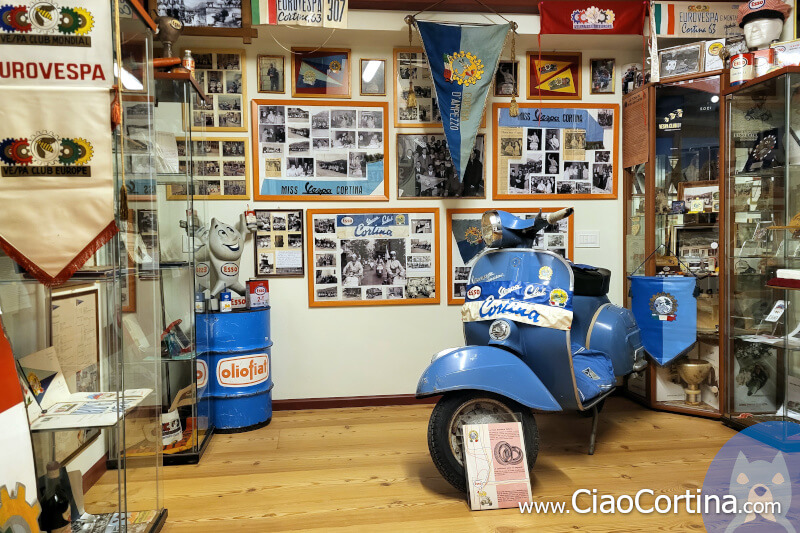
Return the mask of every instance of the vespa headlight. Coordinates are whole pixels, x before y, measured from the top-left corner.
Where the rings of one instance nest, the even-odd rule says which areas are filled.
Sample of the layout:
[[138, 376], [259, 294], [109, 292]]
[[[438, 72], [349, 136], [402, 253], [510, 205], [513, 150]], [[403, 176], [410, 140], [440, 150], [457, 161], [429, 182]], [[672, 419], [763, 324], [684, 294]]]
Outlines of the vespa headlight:
[[502, 240], [502, 224], [499, 214], [495, 211], [488, 211], [483, 214], [481, 221], [481, 232], [483, 240], [488, 247], [494, 247], [498, 246]]
[[509, 336], [511, 332], [511, 327], [508, 321], [501, 319], [494, 321], [490, 326], [489, 331], [489, 335], [492, 340], [497, 341], [501, 341], [506, 340]]

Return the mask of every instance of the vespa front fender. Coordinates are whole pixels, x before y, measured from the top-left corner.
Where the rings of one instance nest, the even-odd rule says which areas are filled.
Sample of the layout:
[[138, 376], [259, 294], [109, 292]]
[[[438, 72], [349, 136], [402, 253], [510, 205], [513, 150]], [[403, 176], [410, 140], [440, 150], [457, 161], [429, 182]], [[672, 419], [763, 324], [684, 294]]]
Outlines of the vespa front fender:
[[546, 411], [560, 411], [561, 407], [540, 380], [526, 364], [515, 355], [506, 350], [492, 346], [466, 346], [449, 352], [434, 360], [423, 373], [418, 383], [416, 397], [421, 398], [458, 390], [481, 390], [505, 396], [531, 408]]

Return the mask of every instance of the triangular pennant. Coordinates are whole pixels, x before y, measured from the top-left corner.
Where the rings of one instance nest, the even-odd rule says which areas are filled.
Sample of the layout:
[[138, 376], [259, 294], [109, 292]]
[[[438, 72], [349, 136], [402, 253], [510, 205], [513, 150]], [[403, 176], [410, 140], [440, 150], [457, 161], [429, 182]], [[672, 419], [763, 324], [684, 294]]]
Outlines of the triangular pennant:
[[538, 89], [553, 92], [563, 92], [572, 94], [575, 90], [575, 84], [570, 70], [566, 70], [540, 83], [535, 87]]
[[481, 121], [486, 101], [510, 25], [466, 26], [420, 21], [416, 22], [427, 57], [435, 88], [445, 134], [455, 171], [462, 182], [471, 151], [474, 147], [477, 131]]
[[570, 68], [572, 63], [565, 61], [544, 60], [534, 59], [534, 63], [536, 70], [536, 80], [541, 83]]

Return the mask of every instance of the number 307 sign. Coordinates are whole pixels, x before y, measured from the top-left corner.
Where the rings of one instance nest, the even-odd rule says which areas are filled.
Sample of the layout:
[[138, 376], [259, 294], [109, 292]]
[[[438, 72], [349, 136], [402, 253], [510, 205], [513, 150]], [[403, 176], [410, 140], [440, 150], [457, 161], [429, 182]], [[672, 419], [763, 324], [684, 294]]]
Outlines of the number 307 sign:
[[291, 0], [257, 0], [252, 3], [253, 7], [252, 18], [254, 24], [312, 26], [334, 28], [347, 28], [347, 18], [348, 4], [347, 0], [307, 0], [303, 1]]

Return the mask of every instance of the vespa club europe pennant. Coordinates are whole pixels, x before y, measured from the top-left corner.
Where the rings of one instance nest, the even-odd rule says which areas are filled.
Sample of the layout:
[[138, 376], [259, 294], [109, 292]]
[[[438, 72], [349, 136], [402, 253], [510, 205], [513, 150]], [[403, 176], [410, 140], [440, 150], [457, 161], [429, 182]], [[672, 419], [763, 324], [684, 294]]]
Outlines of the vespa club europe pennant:
[[43, 283], [50, 285], [64, 282], [113, 236], [117, 229], [114, 219], [114, 187], [112, 157], [111, 112], [111, 95], [108, 89], [1, 88], [0, 100], [6, 104], [0, 107], [0, 247], [31, 274]]
[[694, 293], [696, 282], [695, 277], [671, 276], [630, 276], [631, 309], [641, 332], [642, 343], [648, 354], [660, 365], [665, 365], [689, 350], [696, 343], [697, 319], [697, 303]]
[[510, 25], [468, 26], [416, 21], [428, 61], [435, 88], [445, 134], [455, 171], [462, 182], [484, 110], [487, 95], [492, 82]]
[[522, 323], [543, 327], [565, 330], [571, 329], [573, 315], [572, 304], [572, 292], [568, 289], [541, 284], [500, 281], [492, 281], [468, 285], [465, 303], [462, 306], [462, 322], [468, 322], [498, 319], [502, 318]]
[[643, 31], [647, 2], [632, 2], [615, 0], [598, 2], [588, 1], [544, 1], [539, 3], [541, 29], [539, 34], [622, 34], [641, 35]]

